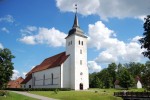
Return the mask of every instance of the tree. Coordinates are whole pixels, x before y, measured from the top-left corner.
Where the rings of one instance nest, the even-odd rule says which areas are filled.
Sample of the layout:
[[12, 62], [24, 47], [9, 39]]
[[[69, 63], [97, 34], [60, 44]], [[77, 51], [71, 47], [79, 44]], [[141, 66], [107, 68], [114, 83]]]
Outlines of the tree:
[[145, 64], [144, 70], [142, 74], [142, 81], [145, 88], [150, 89], [150, 61], [147, 61]]
[[139, 40], [141, 44], [141, 48], [147, 49], [143, 52], [142, 53], [144, 56], [149, 58], [150, 60], [150, 15], [148, 15], [146, 19], [145, 17], [145, 22], [143, 27], [144, 29], [143, 37], [144, 35], [144, 37]]
[[105, 88], [112, 88], [113, 86], [113, 78], [110, 74], [107, 68], [105, 68], [98, 73], [97, 74], [98, 77], [102, 83], [102, 87]]
[[124, 64], [124, 65], [133, 77], [136, 78], [137, 76], [141, 77], [141, 74], [144, 68], [144, 64], [132, 62], [128, 63]]
[[89, 74], [89, 84], [90, 88], [94, 88], [94, 82], [93, 82], [97, 74], [96, 72]]
[[107, 69], [109, 74], [110, 74], [110, 76], [112, 80], [112, 82], [111, 82], [113, 85], [116, 80], [116, 72], [117, 74], [116, 70], [117, 72], [117, 67], [116, 63], [113, 63], [109, 64]]
[[13, 68], [12, 58], [14, 58], [14, 56], [12, 55], [10, 50], [6, 48], [4, 49], [0, 49], [0, 88], [1, 88], [9, 81], [12, 76], [14, 67]]
[[130, 87], [134, 86], [135, 80], [134, 79], [127, 69], [124, 67], [121, 71], [119, 78], [119, 85], [124, 88], [128, 88], [127, 89]]

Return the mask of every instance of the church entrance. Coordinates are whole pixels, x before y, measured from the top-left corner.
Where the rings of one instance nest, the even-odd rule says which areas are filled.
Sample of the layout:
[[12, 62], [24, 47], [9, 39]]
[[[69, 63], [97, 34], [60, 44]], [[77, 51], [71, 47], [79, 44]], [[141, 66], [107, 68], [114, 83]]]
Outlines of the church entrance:
[[81, 91], [82, 89], [83, 91], [83, 83], [80, 83], [80, 87], [79, 85]]
[[29, 88], [31, 88], [31, 85], [29, 85]]

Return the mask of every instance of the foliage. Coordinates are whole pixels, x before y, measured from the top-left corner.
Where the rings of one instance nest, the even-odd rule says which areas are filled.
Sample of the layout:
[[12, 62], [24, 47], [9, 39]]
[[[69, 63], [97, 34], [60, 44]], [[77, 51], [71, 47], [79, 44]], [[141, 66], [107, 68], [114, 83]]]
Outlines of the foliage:
[[72, 89], [68, 88], [5, 88], [5, 90], [9, 90], [18, 91], [56, 91], [54, 90], [61, 91], [70, 91]]
[[92, 82], [93, 86], [93, 87], [98, 88], [102, 88], [102, 83], [98, 77], [96, 76], [95, 75], [93, 82], [92, 80], [93, 84]]
[[[102, 69], [100, 72], [96, 73], [91, 73], [90, 76], [90, 88], [114, 88], [114, 86], [117, 79], [118, 81], [118, 83], [122, 81], [124, 82], [121, 83], [120, 83], [124, 88], [128, 88], [133, 86], [134, 87], [136, 85], [137, 79], [141, 81], [142, 82], [144, 82], [145, 86], [146, 88], [146, 86], [150, 86], [150, 85], [147, 84], [150, 84], [150, 77], [149, 79], [150, 75], [149, 76], [150, 72], [147, 70], [150, 70], [150, 62], [148, 62], [145, 64], [138, 63], [132, 62], [124, 64], [119, 63], [118, 65], [114, 63], [109, 64], [107, 68]], [[128, 82], [125, 83], [125, 81], [126, 81]], [[126, 75], [127, 73], [127, 77]]]
[[93, 82], [97, 74], [95, 71], [94, 73], [90, 74], [89, 75], [89, 85], [92, 89], [93, 88], [95, 87], [94, 82]]
[[142, 75], [142, 81], [145, 88], [150, 89], [150, 61], [147, 61], [145, 64], [145, 65]]
[[119, 85], [124, 88], [128, 88], [127, 89], [130, 87], [134, 86], [135, 81], [133, 77], [126, 68], [123, 68], [121, 73], [119, 77]]
[[143, 48], [147, 50], [141, 53], [144, 55], [144, 56], [149, 58], [150, 60], [150, 15], [149, 15], [145, 18], [145, 22], [143, 27], [144, 29], [143, 38], [142, 38], [139, 40], [141, 44], [141, 48]]
[[8, 95], [8, 92], [3, 90], [0, 90], [0, 96]]
[[13, 73], [13, 69], [14, 69], [12, 61], [12, 57], [13, 58], [15, 57], [12, 55], [10, 50], [6, 48], [4, 49], [0, 49], [0, 74], [1, 72], [0, 77], [0, 88], [2, 88], [10, 79]]

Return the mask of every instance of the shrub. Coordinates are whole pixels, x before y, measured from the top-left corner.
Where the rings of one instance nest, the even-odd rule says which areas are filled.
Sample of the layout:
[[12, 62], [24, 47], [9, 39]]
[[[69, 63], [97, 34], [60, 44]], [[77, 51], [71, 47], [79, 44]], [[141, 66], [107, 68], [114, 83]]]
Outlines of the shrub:
[[3, 90], [0, 90], [0, 96], [8, 95], [8, 92]]
[[56, 89], [60, 91], [70, 91], [72, 89], [68, 88], [5, 88], [5, 90], [9, 90], [18, 91], [55, 91]]

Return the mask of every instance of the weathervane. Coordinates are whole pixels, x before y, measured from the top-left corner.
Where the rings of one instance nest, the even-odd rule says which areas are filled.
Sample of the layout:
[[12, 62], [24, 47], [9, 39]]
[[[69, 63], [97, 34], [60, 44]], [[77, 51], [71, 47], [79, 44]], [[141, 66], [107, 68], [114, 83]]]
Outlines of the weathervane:
[[77, 4], [75, 4], [76, 13], [77, 15]]

